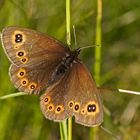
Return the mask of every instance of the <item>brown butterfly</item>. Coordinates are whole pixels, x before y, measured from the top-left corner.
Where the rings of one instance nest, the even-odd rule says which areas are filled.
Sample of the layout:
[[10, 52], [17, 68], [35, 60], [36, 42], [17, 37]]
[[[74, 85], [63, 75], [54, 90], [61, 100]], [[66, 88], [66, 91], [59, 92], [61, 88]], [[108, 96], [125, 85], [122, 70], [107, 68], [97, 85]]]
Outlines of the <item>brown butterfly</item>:
[[101, 101], [99, 95], [99, 91], [91, 75], [86, 67], [83, 63], [78, 57], [81, 49], [70, 50], [68, 46], [63, 44], [59, 41], [51, 37], [39, 32], [29, 29], [18, 27], [8, 27], [2, 30], [1, 38], [4, 50], [12, 64], [11, 64], [9, 72], [10, 74], [11, 80], [15, 86], [17, 88], [21, 91], [25, 92], [29, 94], [39, 94], [43, 91], [43, 95], [40, 98], [40, 103], [41, 109], [45, 117], [51, 120], [57, 121], [61, 121], [69, 117], [74, 116], [77, 123], [87, 126], [92, 126], [101, 125], [103, 118], [103, 113]]

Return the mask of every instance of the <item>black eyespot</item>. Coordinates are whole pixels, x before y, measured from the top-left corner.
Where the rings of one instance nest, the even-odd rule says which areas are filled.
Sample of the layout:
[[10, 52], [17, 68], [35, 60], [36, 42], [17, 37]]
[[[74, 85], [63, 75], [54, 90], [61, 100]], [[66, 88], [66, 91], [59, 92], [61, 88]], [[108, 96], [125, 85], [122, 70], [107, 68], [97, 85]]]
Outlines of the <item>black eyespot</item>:
[[23, 38], [22, 40], [22, 35], [20, 34], [16, 34], [15, 37], [15, 42], [18, 43], [22, 42]]
[[21, 82], [24, 84], [28, 83], [24, 80], [24, 81]]
[[88, 112], [95, 112], [96, 110], [96, 105], [94, 104], [89, 104], [87, 107]]
[[20, 72], [20, 76], [24, 76], [24, 72]]
[[37, 86], [37, 84], [33, 82], [30, 84], [29, 85], [29, 89], [32, 90], [36, 88]]
[[46, 98], [44, 100], [45, 102], [49, 102], [47, 101], [50, 99]]
[[24, 64], [27, 60], [27, 58], [22, 58], [21, 60]]
[[22, 42], [22, 39], [15, 39], [15, 42], [18, 43]]
[[26, 58], [24, 58], [23, 57], [22, 62], [26, 62]]
[[52, 110], [52, 106], [50, 104], [49, 109], [50, 110]]
[[69, 107], [72, 107], [73, 106], [73, 102], [70, 102], [69, 105]]
[[[26, 72], [26, 71], [24, 68], [20, 68], [17, 74], [18, 77], [21, 78], [25, 76]], [[22, 81], [23, 81], [23, 80], [22, 79]]]
[[75, 107], [76, 112], [79, 108], [79, 105], [77, 103], [75, 106]]
[[24, 56], [24, 52], [20, 51], [22, 52], [18, 52], [18, 56], [21, 56], [19, 57]]
[[22, 86], [26, 86], [28, 84], [28, 80], [25, 78], [21, 80], [21, 84]]
[[22, 38], [22, 34], [16, 34], [15, 37], [18, 38]]
[[31, 85], [30, 87], [31, 89], [35, 89], [35, 85]]
[[85, 113], [85, 110], [82, 110], [82, 113]]
[[49, 110], [53, 110], [53, 106], [51, 104], [49, 107]]
[[57, 107], [57, 110], [58, 112], [62, 110], [61, 109], [60, 107]]
[[18, 46], [14, 46], [15, 50], [16, 49], [20, 48]]
[[44, 98], [44, 103], [47, 104], [50, 102], [51, 98], [52, 97], [48, 96]]

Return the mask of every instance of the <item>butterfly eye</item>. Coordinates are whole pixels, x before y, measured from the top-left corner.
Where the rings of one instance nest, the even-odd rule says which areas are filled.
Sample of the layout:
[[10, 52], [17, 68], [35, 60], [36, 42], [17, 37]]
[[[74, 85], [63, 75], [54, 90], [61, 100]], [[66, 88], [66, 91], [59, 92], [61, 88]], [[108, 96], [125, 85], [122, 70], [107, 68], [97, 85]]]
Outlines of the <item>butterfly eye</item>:
[[51, 103], [48, 107], [49, 112], [50, 111], [53, 111], [54, 109], [54, 105], [52, 104]]
[[27, 78], [25, 78], [21, 80], [22, 87], [23, 86], [27, 86], [28, 85], [28, 81]]
[[26, 73], [25, 69], [22, 68], [18, 71], [17, 76], [20, 78], [24, 77]]

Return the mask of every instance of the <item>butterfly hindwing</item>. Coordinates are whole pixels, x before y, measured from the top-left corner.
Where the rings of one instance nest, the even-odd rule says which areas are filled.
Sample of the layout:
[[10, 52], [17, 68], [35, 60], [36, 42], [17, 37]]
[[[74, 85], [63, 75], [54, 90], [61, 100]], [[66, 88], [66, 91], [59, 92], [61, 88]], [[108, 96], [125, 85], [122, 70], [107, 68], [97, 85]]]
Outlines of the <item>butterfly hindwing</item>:
[[103, 120], [103, 113], [101, 101], [99, 95], [100, 94], [99, 91], [96, 86], [95, 81], [93, 81], [92, 77], [87, 68], [80, 62], [76, 62], [78, 63], [73, 63], [73, 66], [69, 82], [68, 84], [70, 85], [65, 96], [65, 102], [66, 110], [69, 115], [71, 115], [75, 116], [75, 121], [78, 123], [88, 126], [95, 126], [101, 124]]
[[78, 63], [73, 63], [73, 65], [64, 75], [58, 82], [58, 83], [49, 88], [48, 89], [45, 94], [41, 97], [40, 105], [43, 113], [46, 118], [50, 118], [56, 121], [61, 118], [59, 115], [54, 112], [53, 113], [48, 110], [50, 104], [54, 106], [54, 110], [56, 109], [55, 106], [62, 104], [64, 107], [65, 118], [72, 116], [76, 116], [75, 117], [76, 122], [87, 126], [95, 126], [101, 124], [103, 118], [103, 114], [102, 107], [99, 95], [99, 92], [95, 85], [94, 86], [95, 82], [93, 81], [91, 76], [87, 69], [81, 62], [76, 62]]
[[71, 116], [72, 115], [67, 114], [66, 111], [65, 100], [64, 95], [66, 94], [67, 88], [65, 86], [65, 82], [66, 82], [69, 75], [69, 72], [68, 72], [62, 76], [56, 83], [49, 87], [48, 88], [44, 94], [40, 97], [40, 105], [42, 112], [46, 118], [50, 119], [51, 120], [57, 121], [61, 121]]

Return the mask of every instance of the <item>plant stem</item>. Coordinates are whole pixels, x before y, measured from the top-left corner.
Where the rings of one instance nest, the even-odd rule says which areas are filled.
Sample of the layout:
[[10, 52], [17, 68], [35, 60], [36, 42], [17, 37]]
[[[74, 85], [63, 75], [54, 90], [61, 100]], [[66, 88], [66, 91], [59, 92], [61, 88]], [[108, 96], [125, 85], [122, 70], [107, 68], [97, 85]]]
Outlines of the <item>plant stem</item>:
[[96, 26], [96, 38], [95, 45], [99, 45], [100, 47], [95, 47], [95, 59], [94, 72], [95, 80], [98, 86], [100, 83], [100, 78], [101, 64], [101, 46], [102, 34], [101, 24], [102, 22], [102, 0], [97, 0], [97, 11]]
[[66, 0], [66, 27], [67, 39], [67, 43], [70, 47], [71, 43], [71, 39], [70, 28], [70, 0]]
[[[70, 6], [71, 2], [70, 4], [71, 1], [70, 0], [66, 0], [66, 27], [67, 39], [67, 43], [69, 47], [71, 44], [71, 36], [70, 29], [71, 29], [70, 26], [71, 28], [70, 23], [70, 8], [71, 4]], [[69, 118], [68, 121], [68, 140], [72, 140], [72, 118]]]
[[67, 140], [68, 139], [67, 136], [67, 120], [62, 121], [64, 122], [59, 123], [60, 130], [60, 134], [61, 140]]
[[14, 93], [6, 95], [0, 97], [0, 100], [7, 99], [7, 98], [11, 98], [23, 95], [27, 95], [27, 93], [21, 92], [17, 92], [19, 93]]
[[68, 121], [68, 140], [72, 140], [72, 118], [69, 118]]
[[[94, 72], [95, 80], [98, 86], [100, 85], [100, 79], [101, 63], [101, 48], [102, 32], [101, 26], [102, 20], [102, 0], [97, 0], [97, 11], [96, 26], [96, 36], [95, 45], [97, 45], [100, 47], [95, 47], [95, 57]], [[90, 131], [90, 140], [94, 140], [98, 137], [96, 136], [98, 132], [98, 127], [94, 128], [91, 128]]]
[[[67, 120], [64, 121], [60, 123], [60, 132], [61, 140], [72, 140], [72, 118], [69, 118], [68, 121], [68, 128], [67, 127]], [[70, 0], [66, 0], [66, 27], [67, 39], [67, 43], [69, 47], [71, 45], [71, 41], [70, 26]], [[67, 133], [67, 128], [68, 130], [68, 131]]]

